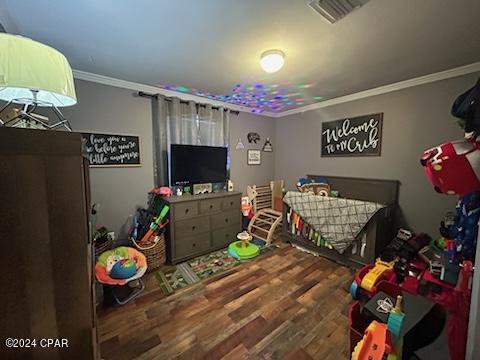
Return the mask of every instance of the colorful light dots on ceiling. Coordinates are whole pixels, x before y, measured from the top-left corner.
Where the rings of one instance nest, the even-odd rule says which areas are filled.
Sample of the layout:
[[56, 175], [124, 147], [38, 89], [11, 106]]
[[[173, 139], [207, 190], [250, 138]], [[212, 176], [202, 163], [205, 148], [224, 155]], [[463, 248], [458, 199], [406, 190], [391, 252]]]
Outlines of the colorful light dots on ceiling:
[[313, 85], [312, 83], [308, 83], [306, 84], [302, 84], [298, 85], [298, 88], [303, 89], [311, 88]]
[[267, 111], [279, 112], [306, 104], [323, 100], [322, 96], [310, 96], [304, 91], [314, 86], [311, 83], [294, 85], [287, 81], [281, 83], [271, 84], [266, 84], [260, 81], [248, 84], [237, 83], [233, 88], [229, 94], [220, 95], [183, 86], [161, 86], [162, 88], [183, 93], [188, 93], [214, 100], [220, 101], [250, 108], [252, 113], [261, 113]]

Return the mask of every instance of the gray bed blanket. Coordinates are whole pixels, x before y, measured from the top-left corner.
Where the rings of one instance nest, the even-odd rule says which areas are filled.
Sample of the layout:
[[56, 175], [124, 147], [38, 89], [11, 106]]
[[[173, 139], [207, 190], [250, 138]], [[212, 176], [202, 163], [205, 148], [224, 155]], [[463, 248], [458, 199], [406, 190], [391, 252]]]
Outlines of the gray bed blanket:
[[311, 226], [323, 236], [339, 253], [343, 253], [351, 244], [375, 213], [386, 206], [376, 203], [350, 199], [328, 197], [318, 196], [311, 193], [304, 193], [288, 191], [283, 200], [292, 209], [303, 218], [303, 220]]

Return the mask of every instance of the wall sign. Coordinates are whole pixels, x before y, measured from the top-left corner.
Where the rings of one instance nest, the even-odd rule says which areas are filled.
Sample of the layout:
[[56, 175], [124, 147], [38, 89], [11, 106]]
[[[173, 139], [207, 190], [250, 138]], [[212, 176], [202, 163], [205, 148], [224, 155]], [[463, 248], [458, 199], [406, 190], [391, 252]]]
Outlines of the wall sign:
[[247, 164], [250, 165], [261, 165], [261, 151], [259, 150], [254, 150], [250, 149], [247, 153]]
[[136, 166], [141, 166], [140, 151], [140, 140], [139, 136], [129, 135], [120, 135], [97, 133], [81, 133], [85, 150], [91, 167], [113, 167]]
[[368, 115], [355, 117], [326, 122], [322, 123], [321, 157], [350, 156], [380, 156], [381, 152], [383, 113], [379, 113]]

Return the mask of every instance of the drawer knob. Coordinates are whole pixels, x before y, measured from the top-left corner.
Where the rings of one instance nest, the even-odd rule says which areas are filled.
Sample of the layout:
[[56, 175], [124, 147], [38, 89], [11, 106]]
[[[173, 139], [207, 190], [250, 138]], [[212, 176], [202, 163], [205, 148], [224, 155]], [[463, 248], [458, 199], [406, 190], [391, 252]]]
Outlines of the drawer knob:
[[228, 218], [225, 218], [225, 222], [228, 223]]
[[211, 210], [212, 208], [213, 210], [213, 205], [212, 204], [209, 206]]
[[192, 226], [192, 231], [195, 231], [196, 227], [197, 226]]
[[189, 209], [187, 207], [185, 210], [185, 213], [188, 213], [189, 211]]
[[233, 206], [233, 201], [231, 201], [230, 204], [230, 206]]
[[196, 245], [196, 243], [194, 243], [193, 242], [192, 247], [195, 247]]

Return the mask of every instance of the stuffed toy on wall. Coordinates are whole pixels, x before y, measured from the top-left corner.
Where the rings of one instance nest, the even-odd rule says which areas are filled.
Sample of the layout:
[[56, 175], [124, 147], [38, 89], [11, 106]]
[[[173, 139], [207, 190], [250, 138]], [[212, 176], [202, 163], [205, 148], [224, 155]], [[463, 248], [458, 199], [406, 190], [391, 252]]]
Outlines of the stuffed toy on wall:
[[457, 195], [462, 196], [480, 190], [480, 138], [474, 139], [464, 139], [452, 142], [445, 143], [436, 147], [424, 151], [423, 155], [421, 159], [421, 163], [425, 168], [425, 172], [428, 179], [434, 186], [436, 191], [451, 195]]

